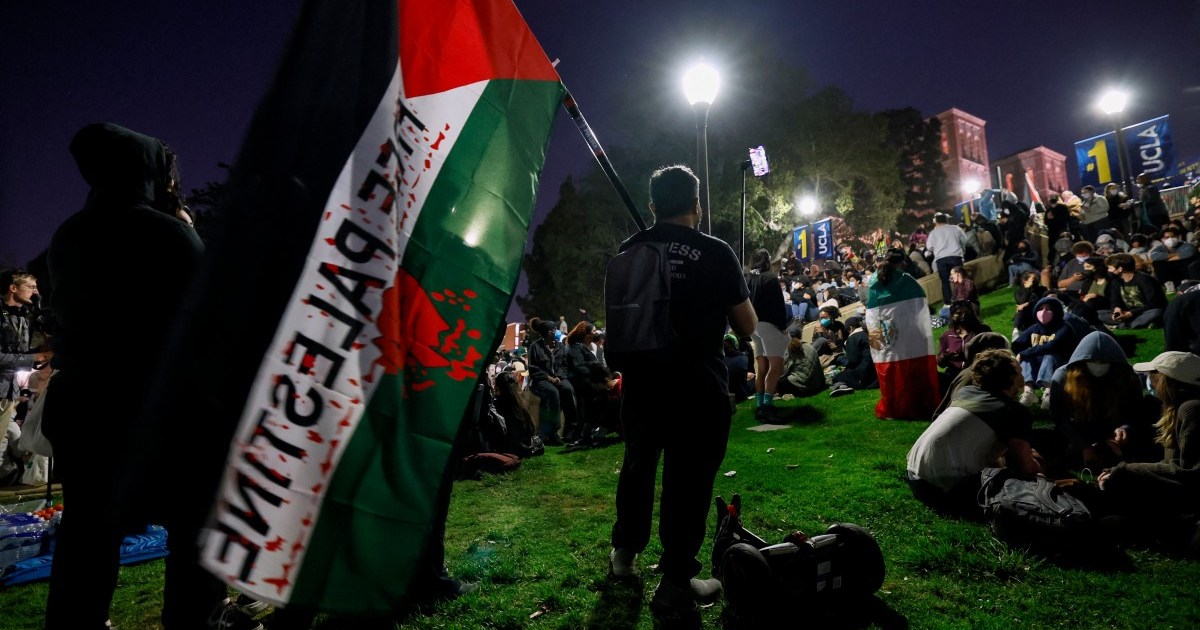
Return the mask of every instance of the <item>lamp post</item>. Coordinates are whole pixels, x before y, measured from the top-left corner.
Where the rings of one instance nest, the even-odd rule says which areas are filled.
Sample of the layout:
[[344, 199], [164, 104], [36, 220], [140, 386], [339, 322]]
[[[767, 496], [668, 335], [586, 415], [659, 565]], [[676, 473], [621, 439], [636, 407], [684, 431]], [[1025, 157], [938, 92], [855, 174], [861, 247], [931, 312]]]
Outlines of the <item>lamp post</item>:
[[1109, 89], [1102, 96], [1099, 102], [1099, 107], [1104, 113], [1113, 117], [1114, 131], [1117, 140], [1118, 156], [1118, 164], [1121, 182], [1127, 198], [1132, 197], [1129, 168], [1127, 162], [1127, 152], [1122, 132], [1122, 113], [1128, 101], [1128, 93], [1117, 89]]
[[706, 134], [708, 113], [718, 91], [720, 79], [717, 71], [710, 64], [698, 63], [690, 68], [683, 77], [683, 87], [686, 97], [693, 109], [696, 117], [697, 137], [697, 165], [701, 168], [704, 185], [703, 207], [705, 212], [705, 233], [712, 235], [711, 220], [710, 193]]
[[801, 197], [798, 204], [799, 210], [804, 217], [811, 217], [816, 214], [818, 207], [817, 201], [815, 197], [810, 195], [806, 195]]

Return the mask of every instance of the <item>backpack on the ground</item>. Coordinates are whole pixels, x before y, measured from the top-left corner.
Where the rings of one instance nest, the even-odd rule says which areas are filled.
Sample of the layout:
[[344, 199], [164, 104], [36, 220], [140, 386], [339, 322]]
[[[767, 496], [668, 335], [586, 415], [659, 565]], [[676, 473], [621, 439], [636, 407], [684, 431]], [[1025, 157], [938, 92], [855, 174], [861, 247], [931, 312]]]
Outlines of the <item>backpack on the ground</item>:
[[987, 468], [981, 472], [981, 485], [977, 498], [995, 537], [1009, 544], [1055, 555], [1071, 552], [1094, 543], [1094, 522], [1091, 512], [1082, 500], [1066, 491], [1053, 481], [1040, 476], [1032, 480], [1020, 479], [1007, 468]]
[[607, 266], [604, 289], [606, 316], [606, 355], [608, 362], [618, 369], [634, 356], [665, 350], [674, 337], [670, 316], [671, 282], [671, 267], [666, 243], [642, 242], [634, 244], [611, 259]]
[[728, 505], [720, 496], [715, 499], [718, 521], [712, 556], [713, 575], [721, 580], [726, 599], [739, 616], [767, 623], [771, 620], [786, 617], [794, 618], [797, 607], [832, 613], [868, 599], [882, 586], [886, 574], [883, 555], [873, 535], [857, 525], [842, 523], [832, 525], [823, 534], [811, 537], [797, 531], [787, 535], [781, 544], [769, 544], [742, 525], [740, 496], [735, 494]]

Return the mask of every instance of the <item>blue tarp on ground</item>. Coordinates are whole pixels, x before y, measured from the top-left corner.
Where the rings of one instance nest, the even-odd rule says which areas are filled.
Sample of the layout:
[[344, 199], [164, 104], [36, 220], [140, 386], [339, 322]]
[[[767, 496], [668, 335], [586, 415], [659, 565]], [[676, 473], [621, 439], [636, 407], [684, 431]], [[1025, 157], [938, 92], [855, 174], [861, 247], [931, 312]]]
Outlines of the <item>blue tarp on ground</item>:
[[[163, 527], [151, 526], [145, 533], [126, 537], [122, 543], [120, 561], [122, 565], [139, 563], [168, 556], [166, 544], [167, 532]], [[49, 579], [53, 554], [47, 553], [40, 556], [20, 561], [5, 570], [0, 585], [6, 587], [35, 581]]]

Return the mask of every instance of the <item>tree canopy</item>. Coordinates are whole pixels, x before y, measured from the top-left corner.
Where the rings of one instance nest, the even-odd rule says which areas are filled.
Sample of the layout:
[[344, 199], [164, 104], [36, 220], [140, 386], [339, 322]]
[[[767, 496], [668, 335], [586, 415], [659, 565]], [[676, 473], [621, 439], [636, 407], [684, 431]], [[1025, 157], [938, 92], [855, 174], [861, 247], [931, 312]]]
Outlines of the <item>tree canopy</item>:
[[[856, 110], [850, 97], [834, 86], [813, 90], [805, 71], [750, 47], [738, 62], [741, 71], [725, 85], [707, 123], [713, 234], [738, 250], [741, 239], [743, 164], [749, 147], [764, 145], [772, 172], [763, 178], [746, 177], [746, 251], [762, 247], [779, 254], [786, 248], [792, 227], [826, 216], [839, 217], [857, 236], [895, 228], [902, 214], [944, 204], [945, 178], [939, 163], [937, 121], [925, 122], [914, 108], [877, 113]], [[561, 185], [558, 201], [533, 236], [533, 247], [524, 262], [530, 293], [517, 299], [526, 316], [555, 317], [585, 308], [591, 313], [602, 314], [604, 267], [619, 243], [636, 230], [621, 202], [597, 166], [577, 186], [570, 177]], [[645, 184], [654, 169], [672, 163], [696, 163], [696, 119], [677, 103], [680, 95], [650, 87], [674, 82], [665, 68], [648, 68], [630, 79], [628, 91], [639, 96], [622, 101], [617, 127], [607, 150], [637, 204], [645, 204]], [[820, 204], [817, 217], [801, 217], [797, 205], [801, 195], [814, 195]]]

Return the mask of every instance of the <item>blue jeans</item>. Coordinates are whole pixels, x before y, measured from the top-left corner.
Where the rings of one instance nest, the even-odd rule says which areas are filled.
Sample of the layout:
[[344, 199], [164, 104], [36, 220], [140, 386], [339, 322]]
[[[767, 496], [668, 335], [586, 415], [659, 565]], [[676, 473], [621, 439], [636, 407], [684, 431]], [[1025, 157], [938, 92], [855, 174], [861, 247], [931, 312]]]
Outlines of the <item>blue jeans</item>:
[[803, 302], [798, 304], [794, 303], [790, 305], [791, 313], [793, 319], [798, 319], [802, 321], [806, 321], [807, 313], [811, 305], [807, 302]]
[[1026, 263], [1016, 263], [1008, 266], [1008, 282], [1009, 286], [1013, 286], [1018, 278], [1025, 272], [1037, 272], [1037, 270], [1032, 266]]
[[[1044, 388], [1049, 386], [1055, 371], [1061, 363], [1060, 359], [1052, 354], [1039, 355], [1027, 360], [1021, 360], [1020, 364], [1023, 376], [1027, 385], [1033, 385]], [[1035, 368], [1037, 377], [1035, 382], [1034, 376]]]
[[941, 281], [942, 289], [942, 302], [947, 305], [951, 303], [952, 299], [952, 293], [950, 284], [950, 271], [955, 267], [960, 266], [964, 263], [962, 257], [954, 256], [946, 256], [935, 261], [936, 268]]
[[1162, 324], [1163, 321], [1164, 309], [1147, 309], [1132, 320], [1129, 324], [1129, 328], [1143, 328], [1153, 324]]

